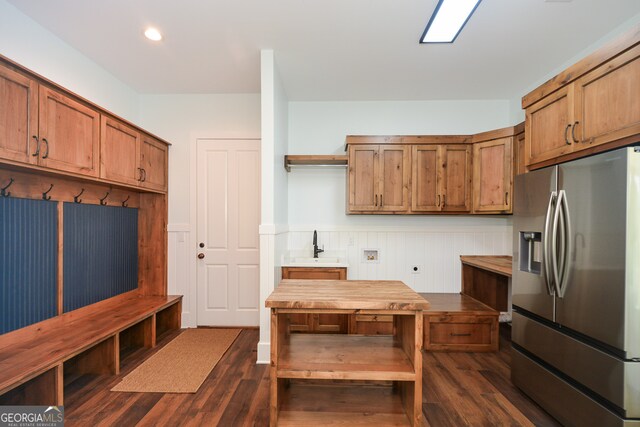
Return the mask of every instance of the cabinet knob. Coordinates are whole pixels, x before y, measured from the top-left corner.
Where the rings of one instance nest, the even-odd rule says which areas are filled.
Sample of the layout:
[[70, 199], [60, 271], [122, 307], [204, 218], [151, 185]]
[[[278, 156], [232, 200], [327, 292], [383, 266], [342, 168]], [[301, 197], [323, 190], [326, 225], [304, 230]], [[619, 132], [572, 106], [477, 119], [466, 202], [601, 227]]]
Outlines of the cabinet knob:
[[203, 253], [199, 253], [197, 256], [198, 259], [203, 259], [205, 258], [205, 254]]
[[206, 245], [202, 242], [200, 242], [199, 245], [200, 248], [204, 248], [205, 246]]

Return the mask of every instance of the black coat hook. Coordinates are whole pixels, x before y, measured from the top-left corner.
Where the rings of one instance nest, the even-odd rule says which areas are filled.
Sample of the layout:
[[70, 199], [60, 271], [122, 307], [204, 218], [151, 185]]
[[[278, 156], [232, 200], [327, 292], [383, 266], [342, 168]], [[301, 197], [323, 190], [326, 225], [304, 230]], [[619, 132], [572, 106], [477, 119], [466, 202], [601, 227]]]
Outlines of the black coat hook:
[[122, 201], [122, 206], [124, 207], [128, 207], [128, 204], [127, 203], [130, 198], [130, 195], [128, 195], [126, 199]]
[[80, 196], [84, 193], [85, 189], [83, 188], [82, 188], [79, 194], [74, 196], [74, 203], [82, 203], [82, 199], [79, 199]]
[[54, 186], [55, 185], [51, 184], [48, 190], [42, 193], [42, 199], [46, 201], [51, 200], [51, 196], [48, 196], [48, 194], [53, 188]]
[[0, 189], [0, 196], [5, 197], [9, 197], [11, 193], [6, 191], [9, 187], [13, 184], [14, 180], [13, 178], [10, 178], [10, 180], [8, 184]]
[[107, 205], [107, 202], [105, 201], [109, 195], [111, 193], [107, 191], [105, 196], [104, 197], [100, 199], [100, 205], [104, 206]]

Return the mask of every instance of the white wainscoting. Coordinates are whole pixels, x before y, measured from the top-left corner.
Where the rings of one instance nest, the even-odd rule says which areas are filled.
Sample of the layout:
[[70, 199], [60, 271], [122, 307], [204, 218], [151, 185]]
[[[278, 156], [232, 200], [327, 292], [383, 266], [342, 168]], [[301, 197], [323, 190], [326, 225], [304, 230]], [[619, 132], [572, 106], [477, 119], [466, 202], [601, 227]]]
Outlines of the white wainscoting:
[[190, 277], [196, 273], [191, 271], [190, 255], [194, 251], [189, 251], [190, 237], [190, 228], [189, 224], [168, 224], [168, 293], [171, 295], [183, 295], [182, 310], [182, 328], [197, 327], [195, 294], [192, 293], [192, 281], [195, 281], [195, 277]]
[[[496, 225], [486, 226], [479, 226], [420, 227], [412, 228], [371, 227], [363, 228], [328, 227], [318, 228], [318, 245], [323, 246], [327, 252], [346, 251], [348, 270], [348, 279], [357, 280], [401, 280], [418, 292], [438, 292], [453, 293], [460, 292], [461, 284], [461, 272], [460, 255], [512, 255], [512, 227]], [[290, 226], [288, 236], [288, 250], [293, 251], [306, 251], [312, 255], [312, 241], [313, 227], [299, 226]], [[379, 249], [379, 262], [363, 262], [363, 249]], [[412, 273], [412, 266], [418, 266], [420, 272], [416, 274]]]

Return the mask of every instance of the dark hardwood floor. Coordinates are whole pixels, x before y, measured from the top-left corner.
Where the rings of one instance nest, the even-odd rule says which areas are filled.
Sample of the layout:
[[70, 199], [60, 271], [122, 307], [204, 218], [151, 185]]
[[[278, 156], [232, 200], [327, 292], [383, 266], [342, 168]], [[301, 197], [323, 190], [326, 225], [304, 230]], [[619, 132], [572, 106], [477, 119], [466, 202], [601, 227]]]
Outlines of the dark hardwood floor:
[[[243, 330], [236, 341], [207, 378], [198, 392], [193, 394], [131, 393], [110, 392], [111, 388], [140, 363], [176, 336], [176, 331], [160, 338], [158, 347], [153, 351], [137, 350], [123, 357], [121, 374], [115, 377], [109, 376], [86, 375], [76, 379], [65, 386], [65, 421], [67, 426], [267, 426], [269, 419], [269, 365], [255, 365], [258, 330]], [[508, 332], [501, 336], [500, 352], [496, 353], [424, 353], [424, 384], [423, 407], [426, 426], [558, 426], [553, 419], [510, 383], [510, 344]]]

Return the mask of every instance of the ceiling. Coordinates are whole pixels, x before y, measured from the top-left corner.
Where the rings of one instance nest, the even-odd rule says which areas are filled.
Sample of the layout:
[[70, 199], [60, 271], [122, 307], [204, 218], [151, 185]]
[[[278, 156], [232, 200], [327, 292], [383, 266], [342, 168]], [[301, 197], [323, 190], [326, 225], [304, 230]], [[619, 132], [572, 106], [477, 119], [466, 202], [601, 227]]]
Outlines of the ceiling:
[[[75, 0], [9, 0], [13, 5], [140, 93], [256, 93], [260, 91], [260, 49], [273, 49], [289, 100], [417, 100], [440, 99], [508, 99], [521, 96], [531, 85], [622, 23], [640, 13], [640, 1], [636, 0], [483, 0], [454, 44], [422, 45], [417, 43], [438, 0], [119, 0], [97, 1]], [[142, 37], [143, 28], [151, 24], [160, 28], [166, 38], [156, 45]]]

